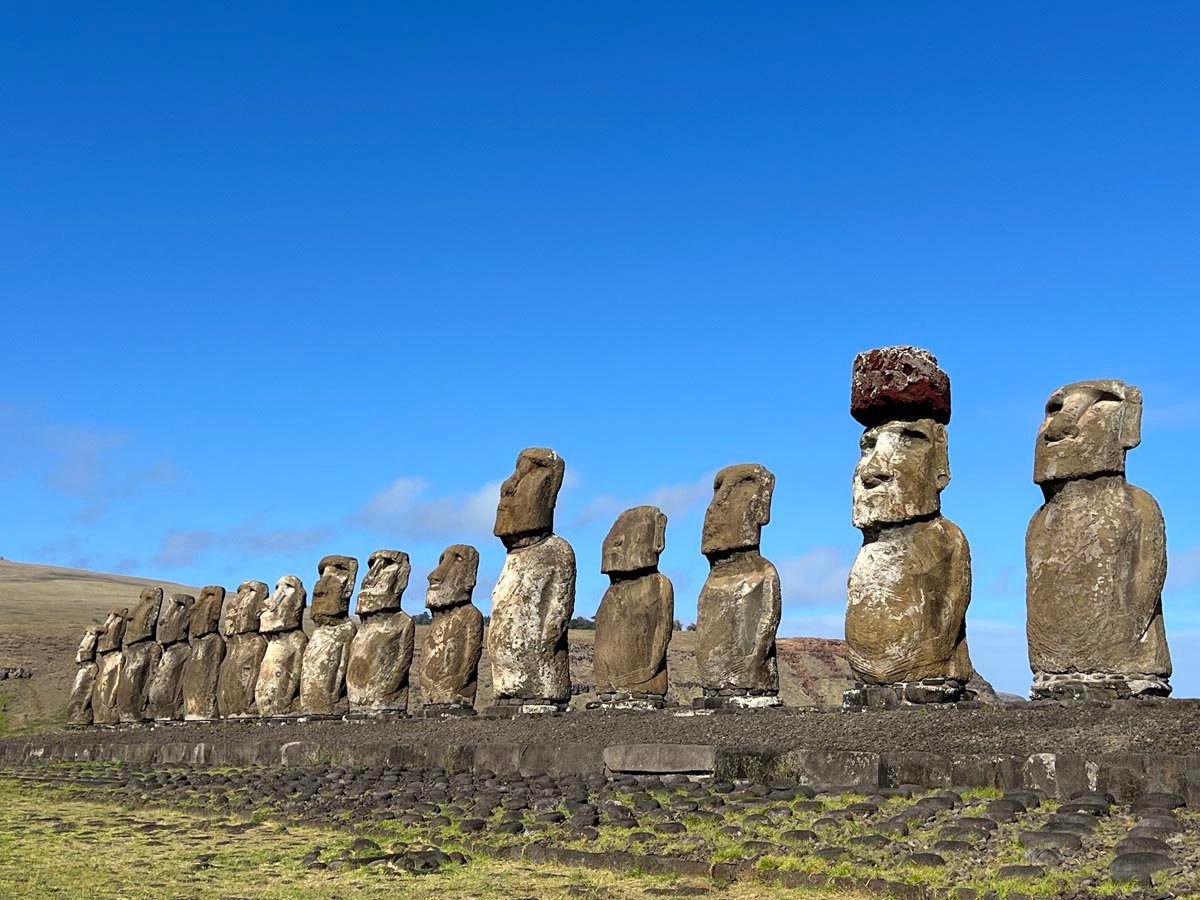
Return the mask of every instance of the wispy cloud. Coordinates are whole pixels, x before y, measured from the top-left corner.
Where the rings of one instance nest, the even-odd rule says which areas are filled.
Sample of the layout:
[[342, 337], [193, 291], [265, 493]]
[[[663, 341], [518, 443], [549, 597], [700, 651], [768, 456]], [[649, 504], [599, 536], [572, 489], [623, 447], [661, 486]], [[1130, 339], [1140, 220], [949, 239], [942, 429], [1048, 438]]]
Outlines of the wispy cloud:
[[776, 563], [780, 575], [784, 604], [797, 603], [808, 605], [829, 604], [844, 604], [846, 595], [846, 584], [853, 553], [847, 549], [833, 546], [817, 546], [797, 556], [788, 558]]
[[460, 537], [490, 535], [499, 496], [500, 482], [491, 482], [470, 493], [430, 496], [430, 486], [423, 478], [402, 475], [376, 493], [349, 519], [352, 524], [377, 531], [387, 531], [414, 540]]
[[583, 527], [600, 522], [609, 522], [625, 509], [640, 505], [651, 505], [659, 507], [670, 519], [682, 518], [698, 509], [711, 497], [714, 473], [708, 473], [693, 481], [655, 487], [640, 498], [622, 498], [609, 493], [596, 495], [584, 505], [571, 522], [574, 527]]
[[262, 529], [250, 524], [243, 524], [226, 533], [196, 529], [173, 529], [164, 536], [152, 560], [154, 564], [166, 567], [189, 565], [213, 550], [223, 550], [231, 554], [246, 557], [261, 555], [285, 554], [311, 550], [330, 540], [334, 534], [332, 528], [305, 528]]

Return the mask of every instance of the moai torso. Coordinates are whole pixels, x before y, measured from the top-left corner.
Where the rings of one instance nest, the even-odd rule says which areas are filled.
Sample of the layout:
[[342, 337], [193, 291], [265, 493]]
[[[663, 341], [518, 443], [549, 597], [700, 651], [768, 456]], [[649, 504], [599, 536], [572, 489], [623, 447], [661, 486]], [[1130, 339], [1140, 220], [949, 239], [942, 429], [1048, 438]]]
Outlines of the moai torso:
[[408, 555], [402, 551], [381, 549], [371, 555], [358, 597], [357, 608], [361, 623], [351, 642], [346, 677], [347, 696], [351, 713], [404, 713], [408, 707], [409, 679], [415, 640], [415, 625], [411, 617], [400, 608], [411, 571]]
[[705, 516], [701, 549], [710, 562], [710, 571], [697, 602], [696, 655], [701, 685], [708, 699], [722, 698], [736, 705], [746, 704], [745, 696], [777, 697], [779, 688], [775, 638], [781, 615], [781, 592], [777, 570], [759, 551], [762, 527], [769, 523], [775, 476], [760, 464], [739, 464], [723, 468], [714, 478], [714, 495]]
[[482, 613], [470, 602], [477, 579], [479, 556], [474, 546], [452, 544], [441, 553], [438, 566], [429, 574], [426, 604], [432, 615], [432, 622], [426, 634], [421, 653], [420, 692], [423, 706], [473, 708], [477, 692], [478, 672], [484, 632]]
[[70, 725], [80, 726], [92, 724], [92, 703], [98, 666], [95, 661], [96, 651], [100, 629], [89, 628], [85, 631], [76, 655], [77, 670], [68, 703], [67, 720]]
[[494, 692], [498, 701], [527, 701], [563, 706], [569, 701], [571, 688], [567, 631], [574, 607], [576, 571], [574, 552], [569, 543], [553, 533], [553, 512], [566, 464], [552, 449], [528, 448], [518, 456], [515, 471], [502, 485], [494, 530], [508, 551], [502, 573], [493, 592], [493, 611], [487, 638]]
[[307, 646], [307, 638], [302, 628], [306, 594], [303, 584], [297, 576], [288, 575], [280, 579], [274, 591], [265, 603], [259, 621], [259, 631], [266, 639], [266, 647], [260, 664], [255, 686], [255, 703], [259, 716], [288, 716], [297, 713], [303, 655]]
[[668, 690], [667, 651], [674, 623], [673, 588], [669, 579], [657, 570], [659, 557], [665, 546], [666, 516], [656, 507], [643, 506], [627, 510], [618, 517], [603, 544], [601, 569], [612, 580], [597, 610], [594, 649], [594, 667], [597, 691], [602, 694], [643, 694], [663, 698]]
[[162, 648], [154, 639], [158, 619], [162, 603], [162, 591], [158, 588], [147, 588], [142, 591], [139, 603], [132, 613], [125, 627], [120, 674], [116, 695], [116, 704], [120, 721], [124, 723], [137, 723], [145, 720], [150, 681], [162, 655]]
[[1135, 687], [1149, 676], [1153, 693], [1168, 693], [1171, 664], [1162, 615], [1161, 593], [1166, 573], [1165, 524], [1153, 496], [1125, 481], [1125, 453], [1140, 442], [1141, 395], [1137, 389], [1118, 381], [1090, 381], [1065, 386], [1052, 395], [1036, 442], [1035, 481], [1042, 485], [1047, 500], [1031, 519], [1026, 538], [1027, 586], [1027, 629], [1031, 667], [1036, 675], [1115, 674], [1130, 676]]
[[267, 585], [257, 581], [246, 581], [241, 584], [236, 595], [227, 601], [222, 628], [225, 638], [225, 651], [217, 681], [217, 709], [221, 718], [243, 718], [256, 716], [255, 692], [259, 670], [267, 645], [266, 639], [257, 631], [262, 607], [268, 595]]
[[193, 605], [189, 619], [188, 655], [181, 677], [184, 716], [185, 720], [202, 721], [218, 718], [217, 693], [220, 671], [225, 652], [225, 641], [218, 628], [225, 597], [225, 588], [216, 585], [203, 588], [197, 602]]
[[190, 648], [187, 642], [189, 620], [194, 598], [188, 594], [172, 593], [164, 599], [157, 627], [156, 640], [163, 649], [161, 657], [150, 680], [146, 713], [147, 718], [159, 721], [179, 720], [183, 718], [183, 670], [190, 655]]
[[311, 612], [317, 625], [305, 649], [302, 664], [300, 696], [301, 713], [308, 715], [343, 715], [348, 709], [345, 680], [349, 662], [350, 646], [357, 630], [356, 624], [347, 617], [358, 566], [357, 560], [343, 556], [326, 556], [318, 565], [319, 578], [314, 588]]

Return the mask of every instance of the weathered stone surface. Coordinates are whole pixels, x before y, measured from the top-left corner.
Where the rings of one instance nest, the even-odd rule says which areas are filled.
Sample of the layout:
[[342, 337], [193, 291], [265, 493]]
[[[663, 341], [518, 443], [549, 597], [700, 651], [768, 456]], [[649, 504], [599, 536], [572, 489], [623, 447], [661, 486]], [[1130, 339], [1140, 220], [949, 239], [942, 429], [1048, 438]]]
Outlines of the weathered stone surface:
[[69, 699], [67, 711], [67, 722], [71, 725], [89, 725], [93, 723], [92, 704], [98, 670], [98, 666], [96, 662], [90, 660], [80, 663], [75, 676]]
[[909, 346], [894, 346], [874, 349], [858, 354], [853, 365], [851, 397], [851, 415], [866, 428], [891, 420], [928, 418], [943, 424], [949, 424], [951, 411], [951, 395], [949, 377], [938, 366], [936, 357], [927, 350]]
[[440, 556], [438, 565], [429, 575], [426, 603], [433, 617], [422, 647], [420, 681], [421, 698], [424, 706], [473, 708], [477, 691], [478, 667], [482, 652], [483, 634], [483, 616], [471, 601], [477, 578], [479, 555], [475, 547], [458, 544], [446, 547]]
[[263, 606], [268, 596], [268, 586], [261, 581], [247, 580], [240, 585], [236, 594], [226, 602], [221, 625], [221, 632], [227, 638], [237, 635], [257, 632]]
[[189, 638], [195, 638], [218, 631], [226, 593], [224, 587], [213, 585], [202, 587], [199, 599], [193, 604], [189, 620]]
[[328, 555], [320, 560], [318, 567], [318, 579], [313, 589], [311, 612], [314, 621], [319, 625], [337, 624], [348, 615], [359, 564], [355, 558], [339, 555]]
[[714, 495], [706, 513], [702, 535], [702, 551], [708, 558], [711, 568], [697, 602], [696, 660], [705, 694], [755, 692], [776, 696], [779, 687], [775, 640], [781, 613], [781, 592], [778, 574], [774, 566], [758, 552], [762, 527], [770, 522], [770, 508], [775, 478], [769, 470], [759, 464], [740, 464], [723, 468], [714, 478]]
[[98, 641], [102, 628], [98, 627], [90, 627], [85, 630], [76, 654], [75, 660], [78, 666], [94, 661], [97, 649]]
[[573, 548], [564, 539], [552, 533], [554, 505], [565, 473], [565, 462], [551, 449], [530, 447], [519, 454], [513, 474], [502, 484], [493, 531], [508, 549], [505, 565], [493, 593], [493, 609], [488, 644], [496, 700], [520, 699], [565, 704], [570, 698], [570, 680], [567, 626], [574, 609], [576, 570]]
[[[221, 668], [225, 653], [225, 639], [213, 629], [208, 632], [198, 635], [194, 633], [189, 637], [189, 655], [181, 677], [185, 719], [199, 721], [212, 720], [218, 718], [217, 690]], [[192, 623], [198, 621], [193, 614]]]
[[122, 658], [122, 651], [117, 649], [107, 652], [98, 654], [96, 658], [97, 669], [92, 704], [93, 723], [98, 724], [115, 724], [120, 721], [117, 707], [117, 691], [119, 683]]
[[145, 721], [150, 681], [162, 655], [162, 648], [156, 641], [142, 640], [131, 644], [127, 642], [122, 651], [121, 667], [116, 694], [116, 707], [120, 722], [135, 723]]
[[104, 653], [121, 649], [129, 609], [121, 608], [110, 611], [103, 625], [97, 640], [96, 653]]
[[[267, 647], [267, 640], [255, 631], [230, 634], [226, 639], [224, 659], [221, 664], [217, 685], [217, 711], [223, 719], [256, 716], [255, 692], [259, 670]], [[260, 587], [265, 594], [265, 585], [255, 582]]]
[[355, 622], [343, 618], [336, 624], [318, 626], [310, 637], [303, 656], [301, 679], [301, 713], [315, 715], [331, 715], [346, 713], [348, 707], [345, 684], [346, 672], [348, 666], [350, 645], [357, 630]]
[[603, 754], [605, 766], [611, 772], [646, 774], [687, 773], [712, 773], [716, 767], [717, 751], [714, 746], [691, 744], [620, 744], [606, 747]]
[[161, 644], [166, 646], [187, 640], [191, 610], [196, 598], [186, 593], [170, 593], [164, 598], [159, 614], [155, 639]]
[[472, 545], [454, 544], [445, 548], [439, 558], [438, 566], [429, 574], [426, 604], [430, 611], [448, 609], [464, 603], [470, 603], [477, 580], [479, 557], [478, 551]]
[[673, 588], [669, 578], [657, 571], [659, 557], [665, 546], [667, 518], [657, 507], [641, 506], [625, 511], [618, 517], [603, 544], [601, 570], [610, 576], [610, 584], [597, 610], [594, 655], [596, 689], [600, 692], [624, 692], [665, 696], [668, 688], [667, 652], [674, 621]]
[[139, 601], [130, 614], [126, 624], [123, 639], [123, 646], [154, 639], [163, 597], [162, 588], [148, 587], [141, 590]]
[[408, 585], [411, 569], [408, 554], [398, 550], [380, 549], [371, 554], [368, 563], [368, 570], [362, 581], [357, 600], [356, 609], [360, 616], [380, 612], [388, 612], [400, 609], [402, 595]]
[[1026, 538], [1027, 588], [1027, 629], [1031, 666], [1037, 679], [1053, 681], [1053, 675], [1107, 673], [1124, 675], [1128, 693], [1167, 693], [1172, 669], [1163, 620], [1161, 595], [1166, 573], [1165, 524], [1158, 505], [1149, 493], [1125, 481], [1125, 453], [1139, 444], [1142, 398], [1139, 389], [1111, 379], [1070, 384], [1052, 393], [1036, 439], [1034, 480], [1042, 487], [1046, 502], [1031, 519]]
[[191, 654], [191, 647], [185, 642], [176, 642], [165, 647], [149, 684], [147, 705], [145, 711], [146, 718], [159, 721], [182, 720], [184, 714], [183, 671]]
[[[973, 676], [966, 640], [965, 615], [971, 596], [970, 551], [961, 529], [940, 514], [940, 494], [950, 481], [946, 424], [950, 415], [950, 381], [929, 352], [909, 347], [889, 347], [860, 354], [855, 361], [851, 411], [866, 428], [860, 443], [861, 452], [852, 483], [852, 520], [865, 536], [848, 578], [846, 633], [851, 670], [866, 685], [894, 685], [896, 703], [945, 702], [963, 696], [962, 688]], [[871, 704], [876, 692], [859, 688], [847, 694], [847, 705]]]
[[308, 641], [303, 631], [297, 628], [289, 631], [278, 631], [268, 634], [266, 647], [259, 669], [254, 691], [257, 711], [260, 716], [286, 716], [296, 714], [299, 710], [299, 695], [303, 657]]
[[273, 592], [264, 602], [259, 619], [258, 633], [265, 635], [297, 630], [302, 627], [303, 614], [307, 597], [302, 581], [295, 575], [285, 575], [279, 579]]
[[415, 625], [411, 617], [400, 609], [389, 612], [376, 612], [365, 616], [351, 642], [346, 677], [347, 695], [351, 712], [405, 711], [408, 705], [409, 675], [414, 651]]

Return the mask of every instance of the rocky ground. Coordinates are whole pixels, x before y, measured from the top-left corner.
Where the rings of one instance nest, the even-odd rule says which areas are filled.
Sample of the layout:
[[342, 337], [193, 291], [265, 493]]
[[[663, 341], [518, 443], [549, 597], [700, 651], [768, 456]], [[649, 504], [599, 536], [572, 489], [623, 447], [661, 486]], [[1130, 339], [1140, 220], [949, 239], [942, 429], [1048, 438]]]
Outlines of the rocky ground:
[[[1091, 792], [1061, 803], [1030, 792], [930, 790], [902, 786], [863, 796], [844, 788], [665, 777], [537, 777], [449, 774], [439, 769], [291, 767], [218, 770], [187, 767], [148, 769], [92, 764], [45, 764], [0, 770], [0, 784], [27, 801], [42, 792], [138, 812], [130, 827], [155, 832], [154, 811], [201, 810], [242, 819], [241, 829], [264, 828], [260, 842], [269, 847], [269, 823], [336, 827], [343, 836], [336, 844], [280, 841], [306, 873], [325, 873], [366, 868], [399, 878], [501, 860], [529, 860], [600, 869], [644, 870], [701, 880], [686, 891], [712, 892], [722, 880], [768, 880], [781, 887], [828, 884], [885, 895], [978, 898], [1194, 897], [1200, 895], [1200, 814], [1189, 811], [1179, 796], [1152, 793], [1133, 805], [1118, 805], [1108, 796]], [[218, 840], [189, 840], [194, 871], [203, 872], [222, 845]], [[39, 816], [40, 827], [71, 831], [79, 826], [60, 817]], [[164, 839], [178, 843], [180, 836], [164, 831]]]

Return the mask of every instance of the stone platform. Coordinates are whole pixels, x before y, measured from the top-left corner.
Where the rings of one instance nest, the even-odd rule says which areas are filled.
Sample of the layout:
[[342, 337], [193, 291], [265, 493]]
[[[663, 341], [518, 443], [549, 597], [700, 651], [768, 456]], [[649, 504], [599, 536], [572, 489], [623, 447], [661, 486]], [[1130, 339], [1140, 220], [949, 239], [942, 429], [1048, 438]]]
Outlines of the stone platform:
[[949, 709], [906, 709], [858, 712], [796, 708], [736, 711], [571, 712], [567, 714], [513, 718], [468, 717], [390, 721], [224, 722], [98, 728], [0, 739], [0, 761], [15, 763], [36, 759], [115, 761], [143, 765], [185, 763], [213, 765], [382, 765], [437, 766], [449, 771], [536, 774], [710, 774], [723, 778], [789, 777], [801, 783], [826, 785], [1030, 788], [1066, 798], [1081, 790], [1103, 790], [1125, 801], [1153, 791], [1176, 791], [1200, 807], [1200, 701], [1155, 700], [1117, 703], [1028, 703]]

